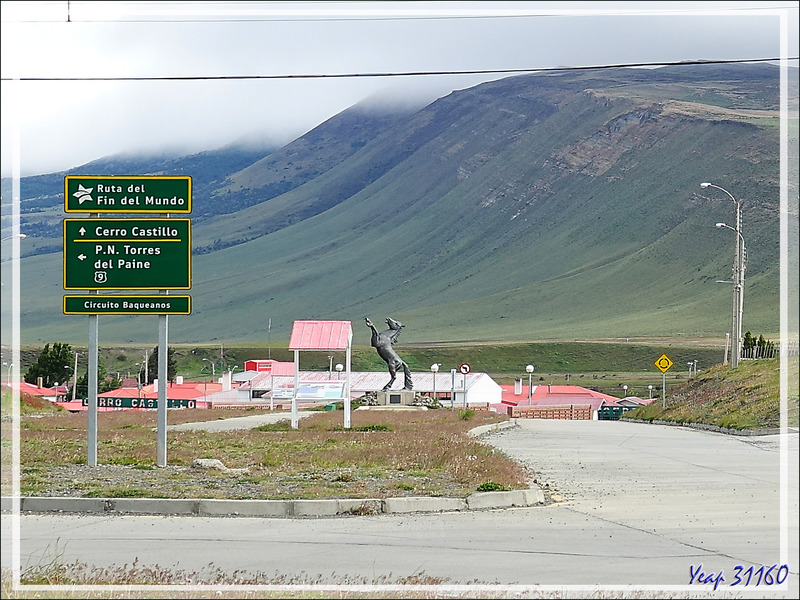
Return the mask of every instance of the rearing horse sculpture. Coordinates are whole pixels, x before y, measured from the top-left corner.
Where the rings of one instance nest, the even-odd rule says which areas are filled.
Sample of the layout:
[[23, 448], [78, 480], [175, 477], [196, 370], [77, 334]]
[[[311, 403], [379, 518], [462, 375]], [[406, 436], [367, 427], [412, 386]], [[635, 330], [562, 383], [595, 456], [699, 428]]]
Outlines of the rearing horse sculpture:
[[413, 390], [411, 375], [408, 365], [397, 355], [393, 348], [392, 344], [396, 343], [404, 325], [390, 317], [385, 320], [389, 328], [379, 334], [369, 318], [365, 318], [365, 323], [372, 330], [371, 343], [372, 347], [376, 348], [379, 355], [387, 364], [391, 379], [382, 389], [385, 391], [389, 389], [394, 382], [396, 377], [397, 371], [402, 367], [404, 374], [404, 390]]

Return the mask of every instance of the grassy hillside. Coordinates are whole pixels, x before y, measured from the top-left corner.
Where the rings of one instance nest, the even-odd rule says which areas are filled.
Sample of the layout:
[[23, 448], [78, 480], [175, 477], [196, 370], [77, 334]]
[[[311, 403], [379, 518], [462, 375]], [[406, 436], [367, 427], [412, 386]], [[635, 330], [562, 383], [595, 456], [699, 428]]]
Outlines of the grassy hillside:
[[[666, 421], [688, 424], [692, 423], [713, 425], [725, 428], [743, 430], [776, 428], [780, 426], [780, 367], [778, 358], [769, 360], [741, 361], [737, 369], [733, 370], [726, 366], [719, 365], [701, 373], [695, 378], [671, 392], [666, 398], [666, 408], [659, 402], [626, 413], [625, 418], [652, 421]], [[798, 361], [796, 357], [790, 361], [788, 376], [790, 384], [787, 406], [788, 426], [798, 427]]]
[[[779, 174], [776, 69], [699, 67], [647, 72], [632, 70], [507, 78], [451, 94], [414, 113], [384, 117], [381, 126], [364, 128], [353, 113], [339, 115], [310, 135], [232, 174], [212, 194], [216, 201], [241, 209], [226, 215], [211, 214], [193, 224], [192, 316], [170, 318], [170, 339], [176, 343], [264, 343], [268, 335], [286, 341], [294, 319], [378, 320], [390, 315], [406, 323], [405, 343], [595, 339], [654, 337], [723, 339], [730, 326], [731, 287], [717, 282], [730, 278], [734, 234], [713, 224], [734, 219], [733, 202], [722, 192], [699, 189], [708, 178], [734, 192], [741, 202], [748, 256], [744, 327], [773, 336], [779, 329]], [[85, 318], [61, 315], [61, 255], [57, 253], [23, 258], [22, 342], [69, 341], [76, 344], [86, 339]], [[100, 339], [120, 343], [142, 343], [157, 337], [156, 318], [102, 317]], [[788, 239], [797, 244], [797, 221], [790, 218]], [[3, 288], [4, 328], [10, 303]], [[283, 181], [289, 188], [275, 196]]]
[[[527, 364], [535, 365], [533, 383], [576, 384], [620, 397], [626, 393], [643, 397], [659, 393], [663, 378], [653, 363], [664, 352], [676, 363], [667, 380], [667, 391], [684, 383], [688, 375], [685, 363], [696, 360], [699, 371], [703, 371], [723, 361], [723, 349], [713, 345], [668, 341], [640, 340], [626, 343], [598, 342], [549, 342], [518, 344], [501, 343], [441, 344], [420, 346], [400, 344], [395, 348], [414, 372], [428, 372], [432, 363], [439, 363], [442, 385], [449, 386], [451, 369], [456, 369], [463, 363], [468, 363], [474, 372], [488, 372], [498, 383], [512, 384], [516, 378], [528, 379], [525, 369]], [[218, 377], [223, 370], [243, 371], [245, 361], [268, 358], [290, 362], [295, 358], [285, 345], [265, 346], [226, 345], [171, 345], [177, 373], [187, 380], [207, 381], [212, 379], [212, 371]], [[100, 349], [100, 362], [106, 373], [136, 377], [146, 352], [151, 355], [155, 347], [131, 345], [117, 346], [103, 345]], [[302, 352], [301, 370], [327, 371], [338, 363], [345, 363], [345, 352]], [[386, 366], [372, 347], [360, 343], [352, 349], [352, 368], [356, 371], [386, 371]], [[37, 346], [25, 346], [20, 353], [22, 374], [36, 361], [42, 348]], [[74, 346], [73, 350], [81, 353], [78, 368], [79, 378], [86, 372], [86, 346]]]

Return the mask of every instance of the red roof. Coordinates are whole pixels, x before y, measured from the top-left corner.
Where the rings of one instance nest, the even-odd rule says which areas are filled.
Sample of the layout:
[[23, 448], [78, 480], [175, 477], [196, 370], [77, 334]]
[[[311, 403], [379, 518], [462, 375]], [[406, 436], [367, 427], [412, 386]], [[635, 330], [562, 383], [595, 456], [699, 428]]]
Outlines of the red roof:
[[12, 387], [16, 387], [20, 392], [39, 397], [48, 396], [54, 396], [54, 388], [37, 387], [37, 385], [28, 383], [23, 380], [12, 383]]
[[348, 348], [352, 339], [352, 329], [350, 321], [295, 321], [293, 327], [289, 343], [289, 350], [342, 350]]
[[[169, 384], [167, 387], [167, 398], [172, 400], [187, 399], [194, 399], [202, 397], [207, 394], [219, 392], [222, 388], [221, 384], [217, 383], [193, 382], [189, 382], [181, 384]], [[137, 387], [122, 387], [111, 391], [98, 394], [98, 397], [121, 397], [125, 398], [132, 397], [153, 398], [158, 399], [158, 392], [154, 390], [153, 383], [142, 387], [141, 395]]]
[[[533, 388], [530, 401], [531, 405], [549, 406], [554, 405], [572, 405], [591, 404], [594, 410], [605, 405], [617, 405], [618, 398], [575, 385], [538, 385]], [[527, 386], [523, 385], [522, 394], [514, 394], [514, 385], [501, 385], [502, 391], [502, 403], [508, 405], [528, 405], [528, 391]]]

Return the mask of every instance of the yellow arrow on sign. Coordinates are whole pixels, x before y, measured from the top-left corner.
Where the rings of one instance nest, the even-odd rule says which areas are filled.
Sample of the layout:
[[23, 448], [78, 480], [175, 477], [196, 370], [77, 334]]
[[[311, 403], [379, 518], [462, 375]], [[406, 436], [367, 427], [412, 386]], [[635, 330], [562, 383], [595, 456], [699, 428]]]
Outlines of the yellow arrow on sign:
[[663, 373], [665, 373], [673, 366], [673, 362], [666, 354], [662, 354], [654, 363], [657, 368]]

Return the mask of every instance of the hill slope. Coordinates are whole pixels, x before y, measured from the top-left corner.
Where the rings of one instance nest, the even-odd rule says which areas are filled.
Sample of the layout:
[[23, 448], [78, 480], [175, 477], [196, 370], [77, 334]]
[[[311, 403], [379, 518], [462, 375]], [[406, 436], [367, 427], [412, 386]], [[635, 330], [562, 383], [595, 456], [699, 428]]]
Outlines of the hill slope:
[[[625, 418], [652, 421], [665, 421], [683, 424], [704, 424], [730, 429], [745, 430], [774, 429], [780, 427], [780, 368], [779, 359], [744, 361], [734, 371], [725, 364], [712, 367], [671, 393], [666, 400], [666, 409], [659, 401], [626, 413]], [[798, 427], [798, 398], [796, 386], [788, 392], [786, 409], [787, 413], [787, 427]], [[797, 381], [798, 363], [796, 357], [787, 363], [791, 381]]]
[[[710, 180], [732, 191], [741, 202], [748, 259], [744, 328], [773, 335], [778, 330], [779, 209], [778, 71], [775, 67], [702, 65], [653, 70], [620, 70], [511, 77], [452, 93], [419, 110], [384, 112], [353, 107], [291, 144], [221, 178], [205, 198], [203, 216], [193, 221], [193, 315], [170, 319], [170, 339], [179, 342], [226, 340], [265, 341], [269, 319], [275, 340], [287, 337], [294, 319], [344, 319], [356, 321], [356, 343], [365, 343], [367, 331], [357, 323], [364, 317], [394, 316], [407, 324], [403, 341], [520, 340], [654, 336], [701, 336], [723, 338], [730, 325], [731, 287], [714, 282], [730, 278], [734, 234], [713, 228], [716, 221], [734, 222], [734, 205], [723, 193], [700, 189], [699, 182]], [[82, 318], [60, 316], [60, 254], [43, 254], [23, 259], [24, 341], [79, 340], [86, 337]], [[122, 342], [155, 338], [141, 318], [103, 317], [101, 337]]]

